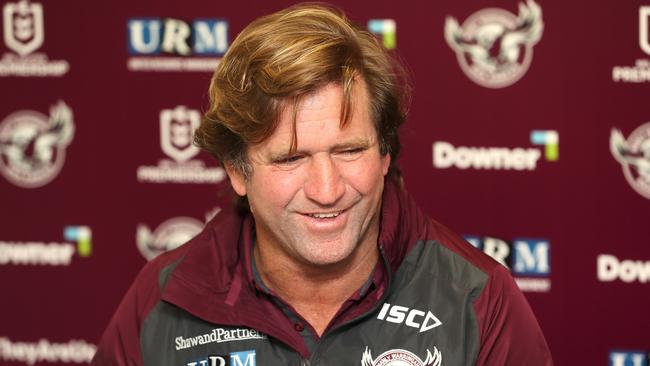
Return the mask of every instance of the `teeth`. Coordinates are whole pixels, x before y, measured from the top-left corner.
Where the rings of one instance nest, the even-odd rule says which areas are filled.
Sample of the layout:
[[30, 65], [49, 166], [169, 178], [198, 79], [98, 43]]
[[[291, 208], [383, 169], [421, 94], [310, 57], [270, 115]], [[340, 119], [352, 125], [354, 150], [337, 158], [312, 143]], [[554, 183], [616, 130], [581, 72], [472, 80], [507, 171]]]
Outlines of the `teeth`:
[[333, 213], [329, 213], [313, 214], [308, 215], [315, 218], [323, 219], [321, 218], [332, 218], [337, 217], [340, 213], [341, 212], [337, 212]]

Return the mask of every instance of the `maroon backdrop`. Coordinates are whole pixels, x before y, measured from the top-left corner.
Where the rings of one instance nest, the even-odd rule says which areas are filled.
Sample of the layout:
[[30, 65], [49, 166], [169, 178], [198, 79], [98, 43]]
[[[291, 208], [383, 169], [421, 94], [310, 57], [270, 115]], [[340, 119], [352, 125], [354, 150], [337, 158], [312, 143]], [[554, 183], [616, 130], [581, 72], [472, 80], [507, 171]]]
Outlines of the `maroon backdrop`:
[[[402, 131], [403, 153], [400, 159], [406, 186], [430, 215], [464, 235], [472, 243], [510, 267], [536, 314], [558, 365], [591, 365], [640, 366], [648, 364], [650, 317], [650, 222], [650, 83], [650, 2], [565, 2], [496, 0], [419, 2], [408, 0], [338, 2], [353, 20], [369, 28], [404, 61], [412, 77], [414, 91], [409, 120]], [[207, 104], [210, 72], [237, 33], [254, 18], [290, 5], [289, 0], [213, 2], [203, 0], [116, 2], [1, 0], [0, 71], [0, 365], [87, 363], [102, 331], [134, 276], [150, 257], [183, 243], [231, 201], [223, 170], [212, 159], [189, 145], [190, 136]]]

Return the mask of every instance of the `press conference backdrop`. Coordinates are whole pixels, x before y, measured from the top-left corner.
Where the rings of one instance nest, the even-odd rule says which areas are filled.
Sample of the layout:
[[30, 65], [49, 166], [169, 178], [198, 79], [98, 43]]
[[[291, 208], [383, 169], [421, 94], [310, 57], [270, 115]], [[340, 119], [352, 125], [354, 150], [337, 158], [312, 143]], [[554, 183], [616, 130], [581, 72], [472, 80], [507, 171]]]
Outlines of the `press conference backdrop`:
[[[535, 312], [558, 365], [648, 366], [650, 305], [650, 1], [569, 2], [494, 0], [421, 2], [404, 0], [338, 2], [352, 19], [375, 34], [383, 45], [403, 59], [412, 77], [414, 95], [408, 121], [402, 131], [403, 153], [400, 160], [406, 186], [428, 214], [463, 234], [469, 242], [509, 267]], [[290, 5], [290, 1], [116, 1], [94, 2], [76, 0], [2, 1], [0, 63], [0, 365], [68, 365], [89, 362], [104, 327], [139, 269], [156, 255], [183, 244], [232, 201], [223, 168], [191, 144], [191, 136], [208, 104], [207, 89], [212, 71], [241, 29], [255, 18]]]

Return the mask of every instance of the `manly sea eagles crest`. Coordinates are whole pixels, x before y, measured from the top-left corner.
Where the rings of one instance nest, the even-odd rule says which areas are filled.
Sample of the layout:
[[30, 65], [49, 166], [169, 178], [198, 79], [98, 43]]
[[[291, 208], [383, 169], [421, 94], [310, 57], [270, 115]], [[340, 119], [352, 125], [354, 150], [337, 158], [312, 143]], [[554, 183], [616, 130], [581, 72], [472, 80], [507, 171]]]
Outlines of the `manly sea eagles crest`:
[[370, 349], [367, 346], [362, 357], [361, 365], [364, 366], [442, 366], [442, 356], [440, 351], [435, 347], [433, 353], [427, 349], [427, 354], [424, 361], [412, 352], [401, 349], [394, 349], [384, 352], [375, 359], [373, 359]]

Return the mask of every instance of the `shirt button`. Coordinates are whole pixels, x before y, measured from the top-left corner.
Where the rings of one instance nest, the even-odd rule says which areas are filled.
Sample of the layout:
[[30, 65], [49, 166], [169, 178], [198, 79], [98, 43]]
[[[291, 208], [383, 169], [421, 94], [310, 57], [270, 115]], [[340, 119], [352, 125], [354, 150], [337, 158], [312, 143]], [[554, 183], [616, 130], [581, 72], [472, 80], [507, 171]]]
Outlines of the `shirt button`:
[[294, 329], [299, 332], [302, 332], [304, 329], [304, 325], [300, 323], [295, 323], [294, 325]]

